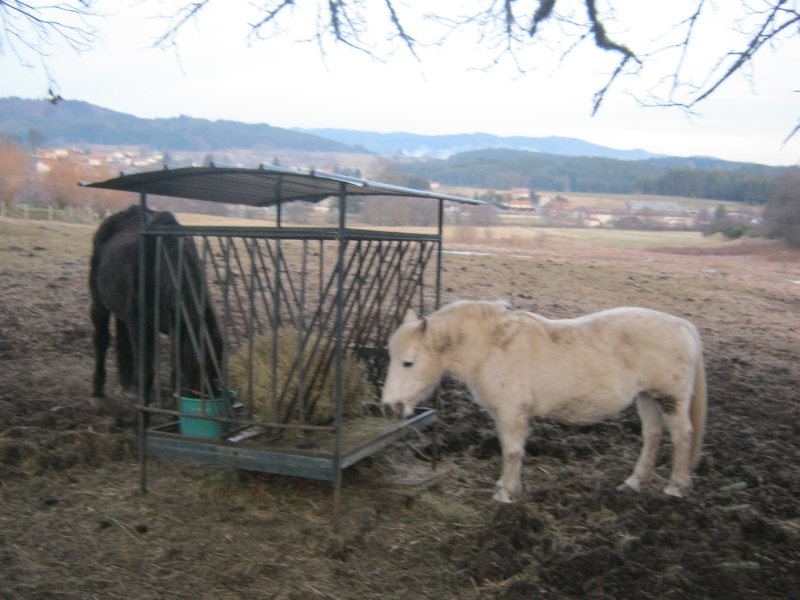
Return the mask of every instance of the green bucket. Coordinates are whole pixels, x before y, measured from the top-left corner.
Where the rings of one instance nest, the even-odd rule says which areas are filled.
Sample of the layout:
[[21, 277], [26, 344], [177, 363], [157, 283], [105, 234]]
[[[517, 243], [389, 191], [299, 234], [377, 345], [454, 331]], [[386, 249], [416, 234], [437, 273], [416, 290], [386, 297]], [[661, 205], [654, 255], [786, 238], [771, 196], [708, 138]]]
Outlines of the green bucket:
[[[228, 417], [227, 398], [204, 399], [180, 396], [180, 407], [183, 415], [198, 415], [220, 417]], [[184, 435], [209, 438], [219, 437], [230, 431], [230, 423], [194, 418], [187, 416], [179, 416], [180, 431]]]

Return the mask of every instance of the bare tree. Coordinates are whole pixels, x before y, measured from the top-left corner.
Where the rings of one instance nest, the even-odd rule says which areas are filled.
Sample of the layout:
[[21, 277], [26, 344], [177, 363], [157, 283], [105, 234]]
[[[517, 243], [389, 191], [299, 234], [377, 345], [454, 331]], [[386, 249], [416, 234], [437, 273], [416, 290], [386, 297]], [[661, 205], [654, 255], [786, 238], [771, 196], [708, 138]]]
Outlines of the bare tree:
[[90, 24], [90, 20], [97, 15], [92, 10], [92, 0], [69, 0], [65, 2], [42, 2], [34, 0], [0, 0], [0, 54], [10, 53], [16, 56], [20, 64], [34, 66], [34, 62], [38, 62], [43, 70], [47, 79], [49, 100], [54, 104], [61, 100], [56, 81], [49, 71], [49, 59], [51, 55], [65, 44], [74, 51], [79, 52], [89, 50], [99, 37], [96, 31]]
[[[547, 48], [558, 52], [565, 61], [580, 47], [588, 45], [601, 53], [617, 57], [604, 85], [594, 92], [592, 114], [596, 114], [612, 87], [618, 90], [621, 79], [653, 72], [658, 83], [637, 100], [644, 106], [676, 107], [690, 113], [738, 73], [752, 79], [752, 61], [767, 50], [777, 53], [800, 38], [800, 0], [740, 0], [736, 3], [693, 0], [647, 3], [650, 7], [669, 6], [678, 16], [674, 22], [659, 22], [657, 38], [642, 42], [634, 36], [639, 24], [632, 12], [646, 3], [621, 0], [469, 0], [428, 3], [397, 0], [263, 0], [257, 3], [241, 0], [237, 3], [250, 8], [249, 40], [253, 42], [284, 35], [317, 42], [324, 57], [328, 42], [343, 44], [383, 61], [385, 53], [402, 49], [421, 61], [421, 50], [446, 45], [457, 35], [467, 35], [485, 52], [486, 63], [477, 67], [488, 69], [510, 61], [521, 76], [537, 67], [538, 49]], [[0, 0], [0, 10], [6, 39], [12, 36], [29, 48], [37, 48], [35, 43], [59, 35], [79, 49], [92, 43], [92, 31], [66, 27], [57, 20], [34, 18], [46, 8], [34, 9], [31, 2]], [[201, 17], [206, 9], [219, 0], [159, 0], [157, 10], [165, 21], [164, 32], [154, 44], [159, 47], [178, 46], [183, 27]], [[733, 41], [712, 57], [704, 73], [699, 75], [695, 67], [697, 57], [709, 58], [707, 43], [724, 35]], [[45, 9], [82, 17], [90, 14], [91, 0], [74, 0]], [[18, 25], [9, 26], [8, 15], [15, 14], [34, 29], [34, 37], [21, 35]], [[441, 27], [435, 40], [423, 37], [431, 22]], [[799, 121], [786, 140], [800, 130]]]
[[20, 144], [0, 139], [0, 202], [11, 205], [16, 203], [28, 174], [29, 162], [26, 154]]
[[[266, 0], [250, 25], [250, 38], [260, 39], [291, 32], [301, 17], [301, 9], [315, 8], [315, 35], [323, 54], [325, 41], [332, 41], [376, 55], [367, 28], [380, 31], [379, 39], [392, 39], [418, 59], [421, 47], [444, 45], [458, 32], [471, 36], [487, 54], [486, 70], [510, 60], [521, 76], [536, 67], [534, 48], [544, 46], [560, 52], [563, 61], [580, 46], [590, 44], [599, 51], [617, 56], [616, 65], [609, 73], [605, 85], [595, 92], [592, 104], [592, 114], [596, 114], [611, 88], [626, 76], [640, 76], [646, 68], [667, 69], [655, 75], [659, 83], [637, 100], [644, 106], [675, 107], [691, 113], [737, 73], [752, 79], [751, 66], [756, 56], [768, 50], [780, 53], [782, 45], [800, 38], [800, 0], [743, 0], [725, 7], [725, 12], [711, 0], [688, 0], [676, 22], [659, 24], [662, 35], [640, 49], [625, 40], [638, 25], [629, 18], [633, 4], [618, 0], [474, 0], [429, 4], [429, 10], [398, 0], [384, 0], [380, 3], [363, 0], [301, 0]], [[182, 2], [168, 18], [167, 29], [159, 45], [174, 44], [183, 26], [216, 0]], [[731, 33], [735, 41], [713, 57], [702, 77], [693, 68], [695, 57], [708, 51], [704, 46], [712, 37]], [[420, 38], [421, 18], [438, 23], [444, 27], [444, 35], [431, 42]], [[800, 128], [799, 121], [787, 136], [787, 142]], [[383, 9], [383, 14], [374, 10], [377, 4]]]
[[783, 175], [772, 198], [765, 209], [763, 216], [764, 220], [762, 232], [766, 237], [782, 239], [789, 247], [800, 248], [800, 169], [788, 169]]

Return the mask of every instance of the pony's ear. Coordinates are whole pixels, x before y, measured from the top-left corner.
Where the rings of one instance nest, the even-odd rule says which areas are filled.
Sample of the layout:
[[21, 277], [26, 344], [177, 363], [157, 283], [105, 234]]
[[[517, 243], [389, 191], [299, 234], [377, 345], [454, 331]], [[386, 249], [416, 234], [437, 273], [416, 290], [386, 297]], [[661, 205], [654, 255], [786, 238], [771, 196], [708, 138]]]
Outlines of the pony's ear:
[[419, 320], [418, 316], [416, 314], [413, 310], [414, 309], [409, 308], [406, 312], [403, 319], [403, 323], [415, 322]]

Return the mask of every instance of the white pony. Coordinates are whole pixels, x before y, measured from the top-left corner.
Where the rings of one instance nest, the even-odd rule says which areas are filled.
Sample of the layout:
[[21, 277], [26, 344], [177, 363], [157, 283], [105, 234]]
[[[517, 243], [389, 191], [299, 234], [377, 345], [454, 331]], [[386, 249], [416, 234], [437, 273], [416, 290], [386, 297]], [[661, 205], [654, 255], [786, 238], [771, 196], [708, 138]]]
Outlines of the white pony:
[[642, 424], [643, 448], [632, 474], [618, 489], [622, 491], [637, 491], [651, 476], [665, 423], [673, 445], [672, 473], [664, 493], [679, 497], [691, 484], [690, 472], [700, 457], [706, 414], [706, 388], [702, 344], [697, 328], [687, 320], [650, 309], [626, 307], [612, 309], [572, 319], [550, 320], [532, 313], [513, 309], [503, 302], [479, 302], [461, 301], [446, 306], [421, 320], [409, 309], [401, 326], [391, 336], [388, 345], [390, 360], [381, 403], [401, 407], [404, 415], [410, 417], [416, 405], [430, 395], [445, 373], [468, 384], [475, 401], [493, 416], [502, 448], [503, 467], [493, 499], [500, 502], [513, 502], [522, 491], [521, 466], [530, 417], [548, 417], [568, 423], [590, 423], [617, 414], [635, 400]]

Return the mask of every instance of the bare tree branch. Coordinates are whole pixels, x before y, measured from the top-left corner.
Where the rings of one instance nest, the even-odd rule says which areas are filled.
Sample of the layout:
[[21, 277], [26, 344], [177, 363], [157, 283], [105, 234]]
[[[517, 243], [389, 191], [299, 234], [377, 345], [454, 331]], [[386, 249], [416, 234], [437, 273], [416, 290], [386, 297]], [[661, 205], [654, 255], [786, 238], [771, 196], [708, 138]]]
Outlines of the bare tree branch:
[[598, 16], [596, 5], [596, 0], [585, 0], [592, 31], [594, 35], [595, 45], [604, 50], [617, 52], [623, 55], [622, 64], [631, 59], [638, 61], [638, 59], [634, 53], [624, 45], [615, 42], [608, 37], [606, 33], [605, 26]]
[[800, 121], [798, 121], [798, 123], [791, 131], [783, 141], [782, 144], [784, 145], [790, 141], [799, 131], [800, 133]]
[[534, 13], [529, 31], [530, 37], [533, 38], [536, 34], [537, 29], [540, 23], [542, 23], [550, 18], [555, 8], [556, 0], [540, 0], [538, 8]]
[[[800, 24], [800, 14], [792, 11], [783, 11], [782, 6], [787, 0], [779, 0], [760, 27], [742, 50], [729, 54], [737, 57], [725, 73], [721, 76], [691, 102], [689, 106], [693, 106], [707, 98], [712, 94], [726, 81], [734, 74], [740, 71], [744, 65], [750, 62], [758, 51], [773, 39], [778, 37], [783, 31], [794, 25]], [[776, 17], [780, 15], [789, 14], [789, 19], [781, 24], [776, 24]]]
[[594, 36], [595, 45], [603, 50], [615, 52], [622, 54], [622, 58], [606, 84], [602, 89], [595, 93], [593, 100], [593, 106], [592, 115], [596, 115], [607, 92], [611, 86], [624, 71], [627, 64], [631, 61], [641, 64], [640, 60], [630, 49], [623, 45], [615, 42], [607, 36], [604, 24], [599, 19], [596, 6], [596, 0], [585, 0], [592, 32]]
[[411, 54], [419, 61], [420, 59], [417, 53], [416, 48], [417, 43], [414, 37], [407, 33], [396, 10], [392, 0], [385, 0], [388, 11], [389, 10], [391, 22], [396, 30], [398, 36], [403, 42]]
[[165, 17], [169, 22], [169, 24], [163, 35], [156, 39], [153, 43], [154, 47], [170, 47], [175, 46], [177, 37], [181, 29], [189, 22], [197, 18], [202, 11], [213, 0], [202, 0], [179, 6], [175, 12]]
[[86, 18], [96, 15], [91, 11], [91, 3], [87, 0], [78, 0], [54, 5], [40, 6], [18, 0], [0, 0], [0, 22], [3, 34], [0, 38], [0, 53], [8, 48], [23, 61], [19, 51], [19, 46], [35, 51], [40, 56], [49, 56], [49, 52], [61, 41], [76, 51], [84, 51], [89, 49], [94, 41], [98, 40], [96, 32], [88, 25]]
[[[625, 15], [613, 10], [616, 0], [465, 0], [440, 9], [438, 4], [428, 4], [439, 13], [431, 16], [401, 0], [315, 0], [245, 0], [257, 15], [249, 24], [248, 40], [264, 40], [280, 35], [291, 35], [298, 41], [316, 40], [324, 58], [328, 41], [358, 50], [379, 61], [396, 50], [395, 41], [421, 63], [420, 49], [431, 44], [422, 37], [421, 18], [430, 19], [443, 28], [435, 45], [444, 46], [457, 34], [471, 36], [486, 58], [485, 70], [511, 63], [521, 78], [540, 65], [541, 49], [557, 52], [561, 65], [576, 48], [590, 46], [619, 58], [603, 86], [593, 94], [592, 115], [597, 113], [610, 90], [624, 78], [654, 73], [659, 85], [633, 95], [642, 106], [676, 107], [687, 112], [713, 95], [736, 74], [747, 75], [754, 58], [768, 46], [780, 52], [782, 42], [800, 37], [800, 0], [741, 0], [721, 6], [707, 0], [694, 0], [688, 4], [687, 15], [676, 24], [664, 23], [664, 34], [651, 41], [666, 40], [664, 47], [654, 51], [625, 43], [625, 35], [616, 32], [630, 30], [635, 24], [625, 22]], [[91, 0], [74, 0], [46, 5], [35, 0], [0, 0], [0, 52], [11, 51], [26, 65], [31, 55], [40, 58], [55, 100], [58, 94], [45, 61], [54, 48], [64, 44], [76, 51], [88, 50], [98, 38], [93, 29], [85, 25], [95, 3]], [[153, 45], [159, 47], [177, 47], [180, 34], [187, 24], [200, 19], [213, 0], [157, 0], [173, 9], [166, 16], [166, 29]], [[696, 57], [708, 58], [707, 42], [712, 41], [709, 27], [738, 34], [741, 44], [734, 50], [722, 49], [696, 84]], [[374, 6], [385, 10], [385, 22], [375, 23]], [[714, 22], [721, 12], [734, 21]], [[672, 59], [665, 70], [662, 55]], [[788, 139], [799, 131], [795, 126]], [[149, 4], [156, 0], [138, 0]]]
[[58, 47], [65, 45], [76, 52], [88, 51], [100, 37], [89, 23], [90, 19], [97, 16], [93, 11], [91, 0], [77, 0], [45, 5], [39, 2], [24, 2], [20, 0], [0, 0], [0, 54], [10, 51], [22, 65], [33, 67], [32, 58], [39, 63], [45, 75], [48, 97], [53, 104], [62, 99], [57, 90], [57, 83], [50, 70], [49, 59]]

